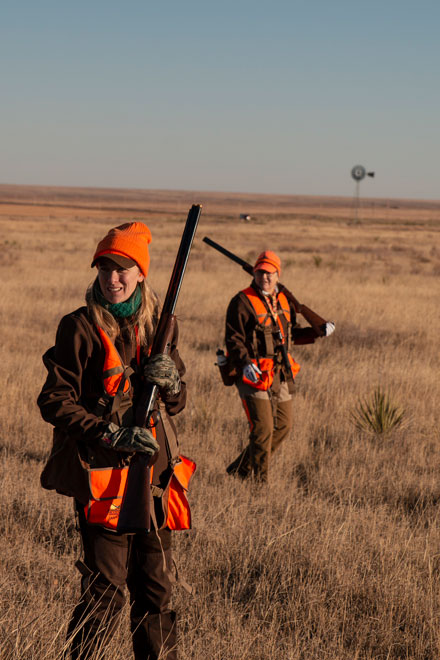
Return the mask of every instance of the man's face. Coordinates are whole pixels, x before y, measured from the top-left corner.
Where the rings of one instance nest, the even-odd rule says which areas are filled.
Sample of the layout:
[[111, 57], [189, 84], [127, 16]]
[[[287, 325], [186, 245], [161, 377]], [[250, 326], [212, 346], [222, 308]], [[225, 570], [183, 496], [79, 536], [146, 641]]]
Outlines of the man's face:
[[254, 272], [254, 278], [257, 285], [260, 289], [266, 293], [271, 295], [274, 291], [279, 279], [278, 271], [273, 272], [269, 272], [263, 269], [259, 269]]

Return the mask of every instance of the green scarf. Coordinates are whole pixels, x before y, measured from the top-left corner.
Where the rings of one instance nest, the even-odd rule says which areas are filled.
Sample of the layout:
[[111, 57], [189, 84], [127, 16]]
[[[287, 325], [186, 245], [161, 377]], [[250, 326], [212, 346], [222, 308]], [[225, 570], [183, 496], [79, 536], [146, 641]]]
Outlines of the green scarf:
[[113, 304], [106, 300], [101, 291], [98, 279], [96, 279], [93, 287], [93, 291], [96, 301], [116, 318], [126, 318], [135, 314], [138, 310], [141, 304], [142, 298], [141, 292], [139, 284], [137, 285], [135, 290], [131, 296], [125, 301]]

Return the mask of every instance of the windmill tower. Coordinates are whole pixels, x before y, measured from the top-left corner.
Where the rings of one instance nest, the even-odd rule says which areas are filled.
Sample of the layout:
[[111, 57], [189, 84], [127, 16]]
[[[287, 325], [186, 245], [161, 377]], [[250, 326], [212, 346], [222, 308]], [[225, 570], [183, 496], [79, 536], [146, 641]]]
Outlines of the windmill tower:
[[353, 201], [354, 217], [354, 222], [358, 223], [359, 196], [360, 192], [360, 181], [366, 177], [364, 176], [374, 177], [376, 172], [367, 172], [365, 168], [361, 165], [355, 165], [351, 171], [351, 177], [356, 181], [355, 189], [355, 193]]

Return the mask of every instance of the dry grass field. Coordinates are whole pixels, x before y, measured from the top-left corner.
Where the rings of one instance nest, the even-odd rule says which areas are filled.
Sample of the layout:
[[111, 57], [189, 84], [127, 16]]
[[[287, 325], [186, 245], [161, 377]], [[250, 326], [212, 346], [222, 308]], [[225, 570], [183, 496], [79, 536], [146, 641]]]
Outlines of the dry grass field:
[[[39, 488], [39, 475], [51, 445], [51, 430], [40, 418], [35, 402], [45, 376], [41, 355], [53, 343], [60, 316], [83, 304], [85, 289], [94, 276], [89, 264], [96, 243], [109, 228], [128, 220], [144, 220], [152, 230], [150, 282], [163, 297], [190, 204], [203, 203], [203, 211], [177, 309], [181, 330], [180, 351], [187, 366], [188, 407], [177, 419], [182, 452], [197, 461], [198, 469], [192, 483], [193, 531], [174, 534], [175, 557], [180, 572], [194, 587], [193, 597], [177, 587], [173, 598], [180, 617], [180, 660], [438, 660], [440, 656], [440, 445], [439, 349], [440, 203], [397, 200], [363, 200], [356, 224], [350, 199], [153, 191], [30, 188], [0, 186], [0, 270], [4, 293], [1, 306], [0, 346], [3, 381], [0, 412], [1, 499], [0, 602], [0, 657], [4, 660], [60, 660], [67, 622], [78, 595], [78, 575], [73, 565], [80, 552], [70, 500]], [[300, 300], [337, 325], [333, 336], [293, 350], [301, 368], [294, 397], [295, 422], [292, 436], [273, 458], [269, 484], [262, 488], [227, 477], [225, 467], [247, 440], [246, 420], [235, 390], [223, 386], [214, 363], [216, 347], [223, 345], [224, 313], [230, 297], [250, 281], [245, 272], [201, 241], [205, 234], [251, 262], [266, 247], [280, 253], [284, 267], [281, 279]], [[351, 421], [350, 411], [380, 386], [405, 413], [403, 426], [383, 435], [358, 430]], [[110, 660], [131, 658], [126, 616], [104, 657]], [[251, 222], [240, 221], [239, 213], [250, 213]]]

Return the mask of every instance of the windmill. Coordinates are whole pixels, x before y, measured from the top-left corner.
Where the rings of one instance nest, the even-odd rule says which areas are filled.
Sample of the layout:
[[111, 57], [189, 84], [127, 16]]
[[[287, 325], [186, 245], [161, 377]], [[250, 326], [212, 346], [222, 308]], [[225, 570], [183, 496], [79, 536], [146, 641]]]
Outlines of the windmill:
[[355, 213], [354, 221], [358, 223], [359, 194], [360, 186], [360, 181], [366, 177], [364, 176], [374, 177], [376, 172], [367, 172], [365, 168], [361, 165], [355, 165], [351, 171], [351, 177], [355, 180], [356, 184], [354, 200], [353, 207], [354, 205], [354, 215]]

